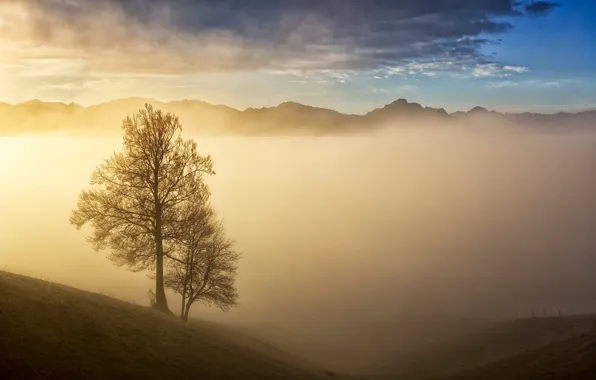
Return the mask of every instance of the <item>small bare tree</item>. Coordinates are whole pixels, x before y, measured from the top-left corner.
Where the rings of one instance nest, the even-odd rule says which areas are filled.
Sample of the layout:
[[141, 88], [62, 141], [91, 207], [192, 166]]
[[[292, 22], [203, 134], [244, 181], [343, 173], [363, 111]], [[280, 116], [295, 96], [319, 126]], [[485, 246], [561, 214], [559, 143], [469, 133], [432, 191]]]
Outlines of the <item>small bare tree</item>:
[[224, 311], [228, 310], [237, 305], [238, 295], [235, 283], [237, 268], [237, 263], [242, 255], [233, 249], [234, 242], [225, 235], [224, 227], [222, 222], [216, 222], [215, 215], [209, 206], [202, 206], [193, 207], [191, 223], [184, 228], [182, 238], [174, 245], [170, 247], [171, 251], [169, 256], [173, 258], [169, 263], [165, 276], [165, 285], [182, 296], [182, 300], [180, 314], [180, 318], [186, 321], [192, 305], [198, 301], [210, 306], [214, 305]]

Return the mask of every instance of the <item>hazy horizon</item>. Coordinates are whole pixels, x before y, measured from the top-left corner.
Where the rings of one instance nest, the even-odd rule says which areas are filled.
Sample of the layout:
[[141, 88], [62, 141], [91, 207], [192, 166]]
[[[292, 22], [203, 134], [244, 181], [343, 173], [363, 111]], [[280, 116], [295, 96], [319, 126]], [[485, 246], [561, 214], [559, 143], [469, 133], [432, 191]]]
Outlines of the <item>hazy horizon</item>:
[[410, 98], [404, 94], [396, 94], [395, 98], [389, 98], [374, 104], [370, 104], [370, 108], [358, 110], [359, 112], [350, 112], [346, 105], [335, 108], [308, 102], [304, 103], [296, 100], [290, 97], [284, 100], [252, 106], [239, 107], [224, 103], [213, 103], [197, 97], [191, 98], [186, 97], [182, 98], [168, 98], [133, 96], [117, 97], [98, 102], [55, 101], [50, 99], [36, 98], [24, 99], [17, 101], [7, 101], [1, 102], [11, 106], [22, 105], [33, 102], [52, 103], [65, 104], [63, 105], [75, 104], [86, 108], [103, 105], [119, 101], [136, 100], [148, 101], [149, 103], [166, 104], [188, 102], [195, 102], [206, 103], [212, 106], [225, 106], [242, 112], [251, 109], [271, 108], [280, 106], [285, 103], [295, 103], [304, 105], [310, 107], [327, 109], [345, 114], [364, 115], [375, 109], [381, 108], [395, 101], [403, 99], [411, 103], [417, 103], [425, 107], [444, 109], [450, 114], [467, 112], [477, 107], [504, 114], [515, 114], [532, 113], [548, 115], [553, 115], [559, 113], [576, 113], [596, 111], [596, 105], [592, 104], [570, 107], [563, 105], [551, 105], [535, 108], [529, 108], [503, 109], [498, 107], [493, 109], [486, 105], [481, 103], [470, 103], [467, 108], [453, 108], [440, 103], [427, 104], [414, 98]]

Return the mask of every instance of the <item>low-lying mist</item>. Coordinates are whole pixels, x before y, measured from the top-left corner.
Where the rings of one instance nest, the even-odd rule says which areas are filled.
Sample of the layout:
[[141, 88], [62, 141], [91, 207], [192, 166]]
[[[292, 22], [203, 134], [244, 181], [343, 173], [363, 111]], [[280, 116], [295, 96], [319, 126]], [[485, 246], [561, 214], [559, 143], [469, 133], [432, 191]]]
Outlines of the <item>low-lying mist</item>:
[[[530, 317], [533, 306], [539, 314], [596, 312], [596, 133], [583, 132], [553, 135], [534, 132], [517, 133], [479, 126], [475, 131], [451, 128], [387, 129], [372, 134], [336, 137], [196, 137], [201, 153], [212, 155], [217, 175], [208, 179], [214, 205], [243, 256], [239, 272], [240, 307], [226, 314], [197, 307], [194, 316], [251, 325], [274, 326], [308, 336], [312, 355], [339, 366], [372, 355], [409, 344], [425, 322], [447, 320]], [[85, 240], [89, 230], [76, 231], [67, 220], [81, 190], [87, 187], [92, 170], [122, 144], [120, 139], [45, 137], [0, 138], [0, 268], [48, 279], [147, 305], [147, 290], [154, 285], [145, 275], [114, 267], [103, 252], [95, 252]], [[170, 308], [177, 310], [179, 301], [169, 294]]]

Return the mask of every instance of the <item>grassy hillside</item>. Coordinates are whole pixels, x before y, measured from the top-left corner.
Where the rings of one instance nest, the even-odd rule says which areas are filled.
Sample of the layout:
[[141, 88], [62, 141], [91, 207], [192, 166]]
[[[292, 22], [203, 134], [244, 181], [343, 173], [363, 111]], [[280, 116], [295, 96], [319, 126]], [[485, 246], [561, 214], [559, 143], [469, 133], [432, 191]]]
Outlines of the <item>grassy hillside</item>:
[[195, 321], [186, 325], [177, 319], [146, 308], [69, 287], [0, 271], [0, 379], [185, 379], [327, 379], [334, 376], [300, 361], [269, 345], [230, 329], [211, 323]]
[[570, 316], [561, 318], [545, 318], [525, 319], [502, 322], [497, 322], [479, 327], [472, 331], [455, 338], [428, 344], [418, 349], [404, 352], [395, 356], [390, 365], [376, 370], [375, 377], [382, 379], [405, 379], [414, 380], [423, 378], [453, 375], [467, 369], [487, 365], [521, 353], [525, 351], [538, 348], [550, 343], [564, 340], [592, 330], [594, 325], [594, 316]]
[[478, 379], [489, 380], [596, 380], [596, 331], [584, 334], [562, 341], [553, 343], [537, 349], [529, 351], [487, 366], [467, 371], [455, 376], [443, 380], [474, 380]]
[[[212, 379], [317, 379], [346, 378], [319, 369], [238, 328], [222, 326], [211, 322], [191, 321], [186, 325], [177, 319], [146, 308], [73, 288], [0, 271], [0, 379], [185, 379], [189, 378]], [[482, 328], [459, 338], [437, 343], [399, 357], [390, 368], [382, 368], [377, 378], [409, 380], [442, 376], [448, 380], [497, 379], [513, 380], [532, 379], [596, 379], [596, 332], [593, 317], [566, 317], [511, 321]]]

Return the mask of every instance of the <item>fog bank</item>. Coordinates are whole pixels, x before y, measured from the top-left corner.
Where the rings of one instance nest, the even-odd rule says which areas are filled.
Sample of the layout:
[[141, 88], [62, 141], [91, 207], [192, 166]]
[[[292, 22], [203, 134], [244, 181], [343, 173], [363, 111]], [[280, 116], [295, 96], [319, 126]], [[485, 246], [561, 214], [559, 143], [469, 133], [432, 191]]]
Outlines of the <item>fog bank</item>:
[[[378, 326], [391, 326], [392, 322], [471, 318], [512, 318], [531, 315], [532, 306], [541, 311], [572, 313], [596, 311], [596, 281], [592, 271], [596, 268], [596, 134], [583, 132], [554, 135], [491, 130], [473, 132], [454, 129], [392, 130], [366, 135], [316, 138], [312, 137], [196, 137], [200, 151], [213, 157], [217, 175], [209, 179], [213, 203], [243, 255], [239, 272], [240, 307], [224, 315], [216, 311], [197, 308], [194, 316], [250, 324], [269, 324], [312, 333], [313, 344], [331, 352], [321, 341], [328, 338], [354, 347]], [[68, 284], [146, 305], [146, 293], [153, 283], [142, 274], [134, 274], [113, 266], [105, 257], [108, 252], [94, 252], [85, 239], [89, 230], [76, 231], [67, 221], [80, 191], [87, 187], [92, 170], [122, 144], [119, 138], [17, 137], [0, 139], [0, 232], [0, 268]], [[170, 294], [171, 308], [176, 309], [179, 301]], [[391, 339], [396, 345], [405, 344], [397, 335]]]

